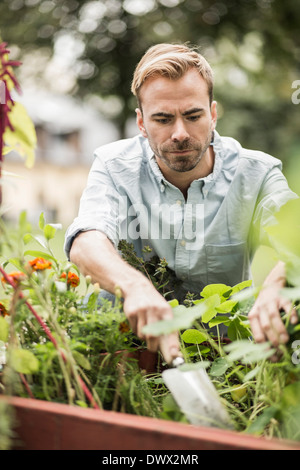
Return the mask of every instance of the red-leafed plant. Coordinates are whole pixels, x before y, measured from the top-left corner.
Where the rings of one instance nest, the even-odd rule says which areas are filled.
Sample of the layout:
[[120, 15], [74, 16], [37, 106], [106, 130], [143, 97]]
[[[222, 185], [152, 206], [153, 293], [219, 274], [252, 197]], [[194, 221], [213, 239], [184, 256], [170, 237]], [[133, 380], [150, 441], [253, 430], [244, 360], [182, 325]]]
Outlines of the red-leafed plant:
[[21, 65], [22, 64], [18, 61], [9, 60], [9, 51], [7, 48], [7, 43], [3, 42], [0, 45], [0, 176], [1, 178], [3, 156], [4, 138], [4, 134], [7, 127], [9, 127], [12, 132], [14, 129], [10, 119], [10, 114], [15, 103], [12, 98], [11, 92], [14, 87], [19, 93], [21, 91], [19, 84], [15, 76], [13, 71], [13, 67]]
[[[35, 127], [26, 110], [21, 103], [13, 99], [13, 92], [21, 93], [21, 89], [17, 79], [14, 73], [14, 68], [19, 66], [21, 62], [9, 59], [9, 51], [5, 42], [0, 42], [0, 180], [3, 175], [3, 165], [4, 155], [14, 150], [22, 157], [26, 159], [26, 166], [31, 167], [34, 161], [35, 149], [37, 141], [36, 136]], [[0, 202], [2, 202], [2, 193], [0, 188]]]

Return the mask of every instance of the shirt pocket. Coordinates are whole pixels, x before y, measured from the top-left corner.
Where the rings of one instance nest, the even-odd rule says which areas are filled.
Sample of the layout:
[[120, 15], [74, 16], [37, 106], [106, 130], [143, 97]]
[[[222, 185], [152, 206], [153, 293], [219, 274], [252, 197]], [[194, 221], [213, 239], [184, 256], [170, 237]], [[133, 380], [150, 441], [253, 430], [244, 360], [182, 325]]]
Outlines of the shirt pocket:
[[226, 245], [206, 245], [207, 273], [207, 284], [216, 283], [223, 283], [231, 287], [240, 282], [251, 278], [249, 259], [246, 242], [239, 243]]

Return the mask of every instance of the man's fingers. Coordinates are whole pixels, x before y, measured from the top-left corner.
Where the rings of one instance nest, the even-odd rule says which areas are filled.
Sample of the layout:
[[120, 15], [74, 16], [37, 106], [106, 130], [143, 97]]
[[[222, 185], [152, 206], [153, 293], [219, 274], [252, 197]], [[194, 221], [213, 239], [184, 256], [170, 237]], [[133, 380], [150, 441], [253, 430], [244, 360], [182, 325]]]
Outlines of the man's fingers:
[[266, 341], [267, 339], [262, 329], [258, 316], [254, 311], [251, 315], [251, 317], [249, 313], [249, 319], [252, 332], [254, 338], [257, 343], [261, 343]]
[[291, 323], [293, 324], [297, 324], [298, 322], [298, 313], [296, 308], [295, 307], [292, 309], [291, 316]]
[[162, 354], [167, 364], [171, 364], [172, 360], [176, 358], [177, 357], [181, 356], [180, 349], [180, 345], [178, 335], [177, 333], [172, 333], [172, 334], [161, 336], [159, 339], [159, 347]]
[[147, 347], [149, 351], [155, 352], [160, 349], [164, 358], [167, 363], [171, 363], [174, 358], [180, 356], [180, 345], [178, 335], [177, 333], [164, 336], [155, 336], [151, 334], [145, 334], [143, 330], [145, 326], [163, 320], [171, 320], [173, 317], [173, 312], [169, 304], [160, 296], [155, 299], [151, 294], [151, 299], [146, 302], [144, 297], [141, 299], [134, 297], [125, 299], [124, 306], [124, 310], [129, 322], [130, 326], [135, 334], [142, 340], [146, 341]]
[[263, 329], [266, 335], [268, 340], [270, 341], [272, 345], [277, 346], [280, 344], [283, 344], [287, 342], [289, 338], [284, 325], [280, 317], [279, 311], [277, 310], [276, 305], [271, 305], [270, 309], [263, 311], [260, 317], [260, 322]]
[[130, 327], [133, 332], [133, 333], [137, 335], [137, 318], [136, 316], [129, 313], [127, 314], [126, 312], [126, 314]]
[[147, 349], [152, 352], [154, 352], [158, 351], [159, 347], [159, 338], [157, 337], [146, 337], [146, 339]]
[[281, 319], [277, 304], [272, 302], [267, 305], [259, 307], [254, 307], [249, 314], [249, 319], [254, 339], [258, 342], [270, 341], [272, 345], [277, 347], [279, 344], [283, 344], [287, 342], [289, 338], [288, 334], [284, 325]]
[[293, 306], [291, 302], [285, 302], [282, 306], [287, 315], [290, 315], [290, 321], [293, 325], [294, 324], [298, 323], [298, 316], [297, 309], [294, 307]]

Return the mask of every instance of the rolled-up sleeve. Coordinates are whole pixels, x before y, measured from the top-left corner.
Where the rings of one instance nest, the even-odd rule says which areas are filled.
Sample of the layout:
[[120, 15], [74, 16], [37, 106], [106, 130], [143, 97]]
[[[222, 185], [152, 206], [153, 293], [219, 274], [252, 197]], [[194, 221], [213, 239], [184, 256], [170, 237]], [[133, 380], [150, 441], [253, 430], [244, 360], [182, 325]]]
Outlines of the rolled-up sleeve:
[[79, 232], [93, 230], [103, 231], [116, 247], [118, 244], [118, 231], [119, 199], [119, 194], [113, 182], [105, 165], [105, 160], [101, 158], [101, 154], [96, 154], [93, 164], [89, 173], [87, 184], [81, 198], [78, 215], [66, 231], [64, 249], [69, 259], [70, 250], [74, 239]]

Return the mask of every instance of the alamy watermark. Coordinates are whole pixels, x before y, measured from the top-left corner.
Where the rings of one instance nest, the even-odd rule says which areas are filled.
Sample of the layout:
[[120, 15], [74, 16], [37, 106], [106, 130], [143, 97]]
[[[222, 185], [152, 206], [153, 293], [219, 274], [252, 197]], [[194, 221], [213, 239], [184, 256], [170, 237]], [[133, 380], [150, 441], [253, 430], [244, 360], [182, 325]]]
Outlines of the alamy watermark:
[[292, 93], [291, 99], [293, 104], [297, 104], [296, 105], [300, 103], [300, 80], [295, 80], [294, 82], [293, 80], [292, 87], [293, 89], [297, 89]]
[[300, 362], [300, 340], [294, 340], [291, 346], [294, 351], [291, 358], [294, 365], [298, 365]]
[[182, 204], [178, 202], [173, 204], [163, 204], [154, 203], [148, 206], [142, 203], [137, 203], [130, 205], [127, 197], [120, 197], [118, 210], [119, 218], [119, 235], [121, 239], [127, 239], [135, 240], [139, 239], [146, 240], [178, 240], [186, 250], [196, 250], [201, 248], [204, 244], [204, 204], [192, 204], [188, 203]]

